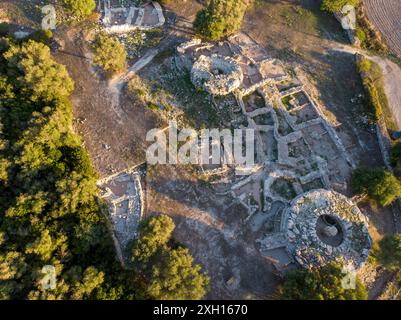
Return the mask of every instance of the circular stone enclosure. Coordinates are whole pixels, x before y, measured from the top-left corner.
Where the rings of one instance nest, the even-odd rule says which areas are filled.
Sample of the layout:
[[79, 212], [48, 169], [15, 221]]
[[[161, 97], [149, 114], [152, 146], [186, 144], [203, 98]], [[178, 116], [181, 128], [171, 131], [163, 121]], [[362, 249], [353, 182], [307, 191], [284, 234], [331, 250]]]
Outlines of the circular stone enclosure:
[[332, 215], [328, 214], [328, 215], [325, 214], [318, 217], [316, 224], [316, 233], [318, 237], [322, 242], [326, 244], [334, 247], [338, 247], [343, 241], [346, 236], [340, 220], [336, 217]]
[[322, 189], [318, 189], [300, 195], [291, 202], [291, 206], [287, 209], [284, 216], [286, 227], [286, 232], [288, 241], [287, 250], [301, 266], [308, 268], [315, 267], [319, 267], [333, 261], [342, 262], [356, 269], [362, 266], [369, 254], [372, 243], [368, 230], [368, 222], [366, 218], [355, 204], [345, 196], [336, 192]]
[[239, 64], [233, 58], [214, 54], [210, 56], [201, 55], [194, 64], [191, 71], [191, 81], [195, 86], [204, 90], [213, 95], [226, 95], [239, 88], [243, 81], [243, 73]]

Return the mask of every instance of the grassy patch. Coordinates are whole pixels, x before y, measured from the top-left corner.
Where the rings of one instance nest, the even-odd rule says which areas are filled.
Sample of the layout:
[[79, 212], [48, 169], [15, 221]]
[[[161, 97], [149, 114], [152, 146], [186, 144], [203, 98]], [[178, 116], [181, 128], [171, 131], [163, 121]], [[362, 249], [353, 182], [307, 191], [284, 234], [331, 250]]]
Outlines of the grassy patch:
[[296, 193], [291, 182], [292, 181], [290, 181], [286, 179], [276, 179], [271, 186], [271, 190], [276, 194], [285, 199], [290, 200], [296, 197]]
[[290, 95], [286, 96], [281, 100], [283, 104], [286, 108], [288, 110], [292, 109], [291, 108], [290, 102], [292, 98], [292, 97], [293, 96]]
[[357, 12], [357, 24], [356, 35], [361, 41], [361, 45], [364, 49], [369, 50], [380, 55], [388, 55], [389, 51], [386, 45], [381, 38], [372, 25], [369, 21], [365, 13], [365, 9], [363, 3], [359, 5]]
[[388, 128], [392, 130], [398, 130], [392, 116], [384, 89], [383, 75], [379, 66], [375, 63], [363, 57], [360, 57], [358, 63], [358, 71], [360, 72], [366, 96], [365, 107], [366, 112], [369, 118], [372, 122], [376, 122], [380, 119], [383, 118]]
[[163, 64], [157, 74], [158, 78], [153, 80], [160, 86], [160, 91], [169, 96], [173, 97], [177, 104], [183, 111], [183, 120], [190, 125], [196, 128], [211, 127], [218, 127], [220, 122], [217, 110], [213, 105], [209, 95], [205, 92], [196, 89], [191, 82], [189, 73], [177, 73], [169, 64]]

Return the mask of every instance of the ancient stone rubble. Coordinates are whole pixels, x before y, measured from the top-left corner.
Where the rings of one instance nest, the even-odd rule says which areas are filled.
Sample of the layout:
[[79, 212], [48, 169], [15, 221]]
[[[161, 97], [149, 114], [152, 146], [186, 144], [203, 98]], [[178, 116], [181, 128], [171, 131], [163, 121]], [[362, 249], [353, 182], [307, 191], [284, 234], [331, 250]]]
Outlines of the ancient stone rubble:
[[121, 1], [117, 4], [115, 0], [99, 0], [98, 5], [99, 11], [103, 12], [102, 23], [107, 33], [125, 33], [136, 30], [147, 30], [163, 26], [165, 22], [165, 18], [161, 6], [156, 2], [151, 2], [141, 7], [127, 6], [121, 5]]
[[[287, 212], [292, 207], [294, 199], [303, 199], [308, 192], [314, 195], [313, 190], [319, 190], [319, 195], [348, 205], [359, 219], [363, 219], [358, 208], [337, 192], [345, 192], [347, 187], [345, 183], [355, 165], [350, 157], [332, 125], [326, 118], [321, 107], [308, 93], [307, 86], [296, 77], [289, 75], [280, 61], [270, 58], [267, 53], [245, 35], [241, 34], [226, 41], [216, 44], [205, 43], [197, 38], [178, 46], [175, 62], [178, 69], [191, 74], [191, 79], [194, 84], [213, 95], [233, 94], [242, 112], [247, 118], [248, 127], [255, 129], [256, 163], [250, 168], [235, 167], [236, 176], [230, 175], [230, 170], [221, 171], [211, 170], [210, 175], [215, 173], [221, 176], [221, 183], [214, 181], [213, 185], [220, 195], [225, 196], [230, 194], [246, 207], [249, 215], [246, 220], [257, 230], [263, 230], [265, 224], [270, 221], [274, 228], [256, 241], [261, 253], [273, 261], [279, 271], [284, 271], [297, 263], [307, 267], [323, 264], [342, 256], [355, 268], [360, 267], [366, 259], [371, 245], [366, 225], [361, 222], [356, 222], [348, 217], [337, 216], [344, 219], [345, 237], [341, 245], [333, 248], [323, 242], [316, 242], [316, 249], [313, 249], [313, 231], [298, 232], [287, 226]], [[212, 60], [218, 61], [230, 61], [235, 69], [240, 68], [242, 72], [242, 83], [228, 86], [213, 83], [215, 75]], [[331, 236], [337, 239], [340, 232], [331, 225], [322, 226], [321, 233], [327, 237]], [[310, 223], [310, 230], [315, 227], [317, 216]], [[322, 212], [330, 212], [332, 201], [327, 206]]]
[[191, 80], [196, 87], [201, 88], [213, 95], [226, 95], [238, 88], [242, 84], [243, 78], [243, 73], [238, 63], [230, 57], [226, 57], [215, 54], [208, 56], [202, 55], [194, 64], [191, 71]]
[[140, 179], [140, 174], [134, 170], [128, 170], [113, 175], [99, 181], [98, 186], [101, 190], [101, 196], [106, 201], [112, 224], [114, 233], [122, 250], [132, 240], [136, 238], [138, 224], [142, 216], [144, 208], [143, 197]]

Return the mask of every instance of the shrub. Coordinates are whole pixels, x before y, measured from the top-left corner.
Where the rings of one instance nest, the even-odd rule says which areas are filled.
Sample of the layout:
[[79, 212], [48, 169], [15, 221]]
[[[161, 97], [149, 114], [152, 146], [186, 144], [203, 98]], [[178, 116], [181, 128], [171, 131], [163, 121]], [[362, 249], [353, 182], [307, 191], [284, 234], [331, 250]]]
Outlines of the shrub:
[[360, 40], [362, 44], [365, 44], [367, 39], [367, 36], [364, 30], [360, 28], [357, 28], [355, 32], [355, 36]]
[[243, 18], [247, 7], [250, 1], [242, 0], [210, 0], [206, 8], [197, 13], [194, 23], [194, 28], [197, 33], [198, 34], [211, 40], [218, 40], [226, 36], [228, 36], [236, 32], [240, 29]]
[[387, 269], [392, 270], [399, 270], [401, 267], [401, 234], [396, 234], [398, 235], [387, 236], [380, 241], [378, 247], [374, 250], [373, 254], [376, 259], [381, 265]]
[[359, 0], [323, 0], [321, 7], [321, 11], [322, 10], [333, 13], [340, 12], [345, 5], [350, 5], [356, 7], [358, 6], [359, 2]]
[[367, 168], [358, 168], [353, 172], [352, 176], [351, 185], [354, 193], [360, 194], [365, 192], [369, 198], [376, 201], [382, 206], [386, 206], [392, 203], [397, 197], [401, 196], [401, 185], [399, 180], [395, 177], [390, 172], [380, 168], [371, 169]]
[[95, 0], [62, 0], [64, 7], [69, 11], [79, 18], [83, 18], [90, 15], [94, 10], [96, 6]]
[[392, 148], [391, 151], [391, 155], [390, 162], [392, 166], [393, 167], [397, 169], [398, 172], [400, 168], [401, 170], [401, 142], [397, 142]]
[[29, 39], [34, 40], [32, 41], [40, 42], [48, 46], [50, 46], [51, 43], [53, 38], [53, 33], [51, 32], [53, 31], [40, 29], [41, 30], [38, 30], [29, 35]]
[[10, 28], [8, 23], [2, 22], [4, 23], [0, 23], [0, 37], [3, 37], [8, 35], [10, 31]]
[[311, 270], [305, 269], [299, 269], [289, 272], [285, 279], [284, 284], [279, 287], [278, 292], [280, 298], [291, 300], [367, 300], [367, 294], [366, 289], [357, 277], [354, 289], [343, 288], [342, 281], [345, 276], [340, 266], [335, 264], [329, 264], [321, 268], [316, 268]]
[[160, 110], [159, 109], [159, 108], [156, 104], [151, 102], [150, 104], [149, 102], [149, 109], [150, 109], [154, 111]]
[[358, 63], [358, 68], [359, 72], [366, 72], [370, 71], [372, 65], [369, 59], [363, 58], [362, 57]]
[[111, 36], [104, 33], [99, 33], [96, 37], [93, 43], [94, 56], [93, 61], [97, 65], [101, 66], [108, 76], [121, 71], [125, 68], [126, 62], [126, 51], [124, 45], [119, 42], [118, 40]]
[[134, 75], [129, 81], [126, 86], [125, 91], [128, 97], [132, 99], [134, 101], [139, 101], [145, 104], [148, 98], [148, 91], [145, 84], [144, 84], [142, 80], [138, 75]]

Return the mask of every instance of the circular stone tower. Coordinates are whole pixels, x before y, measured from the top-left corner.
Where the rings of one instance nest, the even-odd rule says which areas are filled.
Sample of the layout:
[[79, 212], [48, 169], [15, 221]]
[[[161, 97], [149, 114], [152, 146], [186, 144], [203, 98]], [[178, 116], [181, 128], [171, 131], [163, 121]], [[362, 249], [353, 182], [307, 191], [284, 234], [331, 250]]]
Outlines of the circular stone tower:
[[195, 86], [204, 90], [213, 95], [226, 95], [238, 88], [243, 83], [243, 73], [239, 64], [232, 58], [214, 54], [212, 56], [207, 56], [201, 55], [193, 65], [191, 72], [191, 81]]
[[287, 249], [301, 266], [308, 268], [322, 266], [332, 261], [341, 260], [350, 266], [356, 269], [360, 268], [368, 256], [372, 244], [370, 236], [367, 229], [368, 221], [355, 204], [346, 197], [336, 192], [320, 189], [303, 194], [299, 196], [292, 201], [284, 216], [288, 241]]

